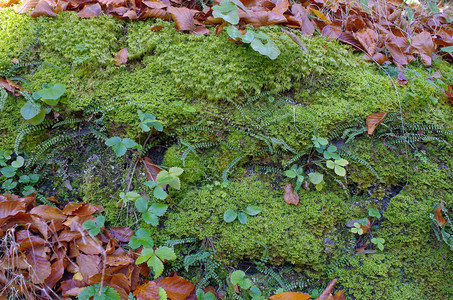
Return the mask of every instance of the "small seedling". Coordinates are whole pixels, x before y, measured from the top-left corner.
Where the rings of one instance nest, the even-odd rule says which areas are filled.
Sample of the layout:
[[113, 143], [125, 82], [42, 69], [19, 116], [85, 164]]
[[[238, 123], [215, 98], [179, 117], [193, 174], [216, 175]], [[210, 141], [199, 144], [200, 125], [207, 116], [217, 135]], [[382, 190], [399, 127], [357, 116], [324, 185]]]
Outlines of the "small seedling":
[[168, 205], [160, 203], [153, 203], [149, 206], [148, 200], [145, 199], [141, 197], [135, 201], [135, 205], [137, 209], [142, 215], [143, 220], [148, 224], [155, 226], [159, 225], [159, 217], [163, 216], [167, 210], [168, 206]]
[[150, 128], [154, 128], [158, 131], [163, 131], [163, 126], [161, 122], [162, 121], [157, 120], [155, 116], [150, 113], [144, 113], [140, 110], [137, 111], [140, 121], [140, 125], [139, 125], [143, 132], [148, 132], [152, 129]]
[[250, 288], [252, 284], [252, 281], [248, 278], [246, 277], [245, 273], [241, 270], [237, 270], [233, 272], [232, 271], [230, 280], [233, 285], [237, 285], [243, 289], [246, 290]]
[[382, 251], [384, 250], [384, 246], [385, 240], [382, 238], [372, 238], [371, 242], [377, 246], [377, 248], [381, 250]]
[[121, 298], [118, 292], [114, 289], [108, 286], [103, 286], [101, 290], [100, 284], [95, 284], [87, 287], [82, 290], [77, 297], [78, 300], [121, 300]]
[[129, 241], [129, 245], [132, 249], [136, 249], [142, 246], [146, 248], [151, 248], [154, 246], [154, 242], [152, 238], [151, 237], [151, 232], [149, 229], [141, 228], [136, 231], [135, 235], [131, 237]]
[[92, 220], [88, 220], [83, 223], [83, 227], [87, 230], [88, 230], [89, 234], [94, 237], [98, 235], [100, 233], [101, 229], [104, 225], [105, 221], [105, 217], [103, 216], [99, 216], [96, 218], [96, 222]]
[[168, 261], [176, 259], [176, 255], [173, 249], [165, 246], [161, 246], [156, 249], [152, 248], [142, 248], [141, 255], [137, 258], [136, 263], [138, 265], [147, 261], [147, 265], [153, 269], [154, 273], [154, 279], [158, 278], [162, 273], [164, 269], [163, 261], [167, 260]]
[[215, 295], [210, 292], [205, 293], [202, 289], [197, 289], [196, 291], [196, 295], [198, 300], [214, 300], [216, 299]]
[[357, 234], [362, 235], [364, 233], [362, 227], [361, 229], [361, 225], [358, 223], [356, 221], [353, 225], [355, 226], [352, 228], [351, 227], [351, 232], [355, 233], [359, 233]]
[[346, 171], [344, 167], [347, 165], [348, 165], [348, 161], [340, 158], [341, 159], [335, 159], [335, 161], [329, 160], [327, 160], [326, 165], [328, 168], [333, 169], [336, 174], [343, 177], [346, 175]]
[[224, 213], [223, 217], [224, 221], [228, 223], [233, 222], [237, 217], [241, 224], [246, 224], [247, 222], [247, 215], [252, 216], [259, 214], [262, 210], [263, 209], [257, 206], [249, 206], [242, 212], [238, 212], [234, 210], [230, 209], [229, 209]]
[[112, 148], [118, 158], [122, 156], [126, 153], [127, 149], [139, 149], [142, 147], [141, 146], [131, 139], [127, 138], [122, 139], [119, 137], [115, 136], [115, 137], [110, 138], [104, 143], [108, 146], [112, 147]]
[[370, 208], [368, 210], [368, 214], [370, 217], [374, 217], [378, 219], [382, 218], [381, 217], [381, 215], [377, 210]]

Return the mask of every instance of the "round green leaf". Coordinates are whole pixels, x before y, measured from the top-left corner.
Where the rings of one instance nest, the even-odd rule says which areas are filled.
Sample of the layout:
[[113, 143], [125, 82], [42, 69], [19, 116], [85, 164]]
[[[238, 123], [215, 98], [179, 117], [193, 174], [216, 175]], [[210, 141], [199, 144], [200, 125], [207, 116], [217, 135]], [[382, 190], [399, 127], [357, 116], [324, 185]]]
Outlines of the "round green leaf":
[[15, 176], [17, 169], [11, 166], [6, 166], [8, 167], [3, 167], [0, 171], [6, 178], [10, 178]]
[[337, 175], [344, 177], [346, 174], [346, 170], [342, 167], [338, 165], [335, 165], [335, 169], [334, 170]]
[[153, 203], [149, 209], [149, 210], [157, 216], [163, 216], [167, 210], [168, 206], [168, 205], [160, 203]]
[[104, 142], [108, 146], [113, 146], [117, 144], [121, 143], [121, 138], [116, 136], [111, 138], [110, 138]]
[[333, 169], [335, 167], [335, 163], [331, 160], [327, 160], [329, 161], [326, 161], [326, 166], [331, 169]]
[[60, 98], [64, 93], [65, 91], [65, 87], [63, 84], [59, 83], [56, 84], [52, 86], [50, 86], [39, 91], [37, 91], [37, 94], [42, 98], [46, 100], [56, 100]]
[[184, 171], [182, 168], [176, 167], [172, 167], [169, 169], [169, 173], [172, 175], [177, 176], [181, 175]]
[[16, 182], [11, 179], [7, 179], [9, 180], [4, 181], [2, 185], [2, 188], [6, 190], [11, 190], [13, 189], [17, 186], [17, 182]]
[[258, 206], [249, 206], [245, 209], [245, 213], [251, 216], [253, 216], [259, 214], [262, 210], [262, 208]]
[[36, 116], [40, 113], [41, 107], [39, 104], [33, 103], [28, 101], [22, 106], [21, 111], [21, 115], [25, 118], [23, 119], [29, 120]]
[[148, 209], [148, 201], [145, 199], [141, 197], [135, 201], [135, 206], [139, 212], [143, 213], [147, 211]]
[[156, 186], [153, 193], [154, 197], [158, 198], [156, 199], [160, 199], [162, 200], [167, 198], [168, 194], [165, 192], [161, 186]]
[[286, 176], [290, 178], [295, 178], [297, 175], [296, 171], [289, 169], [291, 170], [286, 170], [285, 173]]
[[13, 167], [17, 169], [18, 169], [24, 165], [24, 158], [21, 156], [17, 156], [16, 161], [12, 162], [11, 165]]
[[235, 270], [231, 275], [231, 283], [234, 285], [238, 284], [240, 282], [244, 279], [246, 273], [241, 270]]
[[241, 224], [246, 224], [247, 222], [247, 215], [245, 213], [241, 212], [238, 215], [238, 220], [239, 220]]
[[39, 113], [31, 119], [30, 118], [30, 123], [33, 125], [37, 125], [43, 122], [45, 118], [46, 114], [46, 110], [42, 109], [40, 109]]
[[23, 192], [22, 192], [24, 196], [27, 196], [31, 194], [35, 191], [35, 188], [31, 186], [26, 186], [23, 188]]
[[318, 172], [313, 172], [308, 174], [310, 182], [316, 185], [322, 182], [323, 180], [323, 174], [322, 174]]
[[237, 212], [231, 209], [227, 209], [229, 210], [225, 211], [223, 218], [225, 222], [229, 223], [235, 220], [237, 216]]
[[124, 138], [122, 142], [122, 144], [128, 148], [132, 148], [138, 144], [133, 140], [129, 138]]

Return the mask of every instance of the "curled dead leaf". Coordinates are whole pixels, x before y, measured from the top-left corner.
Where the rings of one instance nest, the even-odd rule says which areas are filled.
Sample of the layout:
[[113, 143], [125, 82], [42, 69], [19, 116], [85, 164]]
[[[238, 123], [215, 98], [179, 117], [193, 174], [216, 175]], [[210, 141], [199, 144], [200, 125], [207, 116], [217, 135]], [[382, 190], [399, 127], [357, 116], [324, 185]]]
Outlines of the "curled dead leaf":
[[442, 215], [442, 210], [444, 207], [444, 202], [441, 202], [436, 208], [434, 212], [434, 217], [437, 222], [439, 226], [443, 226], [444, 225], [446, 221], [444, 217]]
[[377, 126], [384, 121], [388, 113], [389, 112], [384, 112], [386, 113], [373, 113], [368, 116], [366, 120], [366, 124], [368, 129], [368, 134], [371, 135], [372, 135]]
[[297, 205], [298, 204], [300, 199], [298, 194], [294, 190], [291, 184], [290, 183], [286, 183], [284, 189], [284, 201], [289, 204]]
[[45, 0], [40, 0], [33, 11], [29, 13], [30, 16], [34, 18], [42, 16], [52, 17], [56, 17], [57, 16], [49, 2]]
[[117, 66], [127, 63], [128, 59], [128, 55], [129, 55], [127, 48], [123, 48], [117, 52], [115, 58], [114, 56], [115, 62], [113, 63]]
[[269, 298], [269, 300], [307, 300], [311, 298], [311, 297], [309, 294], [297, 292], [282, 292], [284, 293], [279, 293], [274, 295]]
[[78, 16], [82, 18], [91, 18], [95, 17], [98, 18], [102, 10], [102, 9], [99, 3], [97, 3], [93, 4], [85, 5], [85, 7], [77, 13], [77, 17]]
[[404, 74], [405, 73], [401, 72], [398, 74], [397, 81], [398, 85], [405, 85], [407, 84], [409, 80], [407, 78]]

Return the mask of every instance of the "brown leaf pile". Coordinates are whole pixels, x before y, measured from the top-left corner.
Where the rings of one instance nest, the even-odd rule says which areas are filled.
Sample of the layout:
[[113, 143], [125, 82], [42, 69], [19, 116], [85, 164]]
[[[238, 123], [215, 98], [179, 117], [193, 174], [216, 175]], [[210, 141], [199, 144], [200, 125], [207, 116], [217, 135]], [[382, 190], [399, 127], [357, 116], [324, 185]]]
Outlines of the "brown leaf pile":
[[[249, 23], [256, 27], [277, 24], [297, 29], [306, 34], [311, 35], [317, 30], [327, 37], [338, 40], [366, 53], [366, 59], [382, 64], [390, 59], [401, 69], [417, 57], [426, 65], [430, 65], [435, 52], [441, 48], [453, 45], [453, 27], [446, 12], [433, 14], [423, 5], [408, 7], [403, 0], [368, 0], [368, 7], [364, 8], [358, 0], [302, 0], [291, 5], [289, 0], [235, 0], [242, 2], [246, 10], [239, 9], [240, 28]], [[25, 13], [33, 9], [29, 14], [33, 17], [46, 16], [55, 16], [59, 12], [65, 10], [77, 11], [79, 16], [83, 18], [98, 17], [102, 11], [120, 18], [134, 20], [139, 19], [156, 18], [174, 21], [177, 29], [195, 34], [210, 34], [205, 25], [217, 25], [216, 33], [220, 32], [224, 25], [223, 20], [212, 17], [212, 7], [203, 7], [195, 0], [137, 0], [133, 1], [119, 0], [26, 0], [23, 4], [17, 8], [17, 13]], [[448, 60], [453, 58], [450, 53], [442, 53]], [[221, 0], [214, 0], [215, 4], [219, 4]]]
[[104, 208], [84, 203], [69, 203], [62, 209], [47, 205], [36, 206], [36, 198], [32, 196], [20, 198], [11, 194], [0, 195], [0, 233], [2, 258], [0, 260], [0, 290], [15, 291], [29, 299], [57, 299], [57, 294], [67, 299], [77, 296], [86, 286], [101, 282], [102, 276], [102, 270], [104, 270], [104, 286], [109, 286], [118, 291], [122, 299], [126, 299], [129, 292], [134, 290], [140, 283], [139, 274], [147, 275], [148, 267], [134, 265], [137, 254], [125, 251], [120, 244], [128, 242], [133, 233], [129, 228], [114, 228], [106, 229], [96, 237], [91, 237], [82, 225], [87, 220], [95, 220], [94, 213], [102, 212]]
[[94, 238], [83, 227], [83, 222], [96, 219], [92, 214], [102, 212], [104, 208], [84, 203], [67, 203], [63, 209], [47, 205], [36, 206], [36, 199], [34, 195], [20, 198], [10, 194], [0, 195], [0, 267], [0, 295], [19, 294], [28, 299], [69, 299], [76, 296], [87, 286], [102, 282], [103, 286], [108, 286], [116, 290], [122, 299], [126, 300], [131, 291], [138, 300], [159, 299], [159, 288], [163, 288], [171, 300], [196, 300], [195, 286], [187, 280], [178, 276], [167, 277], [149, 281], [142, 278], [149, 275], [149, 267], [144, 263], [138, 266], [134, 263], [140, 253], [130, 251], [126, 252], [121, 245], [128, 243], [133, 234], [131, 229], [122, 227], [106, 228]]

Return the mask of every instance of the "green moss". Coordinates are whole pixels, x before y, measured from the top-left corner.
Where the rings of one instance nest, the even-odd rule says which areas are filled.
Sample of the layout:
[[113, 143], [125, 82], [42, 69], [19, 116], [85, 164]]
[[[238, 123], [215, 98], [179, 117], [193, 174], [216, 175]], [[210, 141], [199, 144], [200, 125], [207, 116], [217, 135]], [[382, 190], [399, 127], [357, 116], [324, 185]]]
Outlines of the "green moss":
[[[161, 238], [194, 237], [201, 239], [206, 236], [215, 242], [216, 248], [220, 256], [226, 259], [235, 259], [244, 258], [255, 259], [259, 258], [262, 252], [262, 247], [254, 241], [262, 242], [268, 246], [271, 254], [271, 260], [275, 263], [291, 262], [318, 272], [322, 271], [326, 260], [323, 244], [323, 236], [344, 220], [347, 215], [348, 208], [343, 199], [331, 193], [325, 195], [315, 192], [301, 192], [301, 205], [295, 206], [289, 205], [283, 201], [282, 189], [272, 190], [268, 184], [262, 182], [255, 177], [243, 178], [242, 182], [232, 182], [230, 188], [226, 190], [216, 187], [206, 187], [188, 192], [168, 214], [163, 228], [155, 234]], [[222, 214], [228, 209], [241, 210], [250, 205], [259, 205], [263, 210], [258, 216], [249, 217], [246, 225], [240, 224], [237, 220], [232, 223], [224, 223]]]

